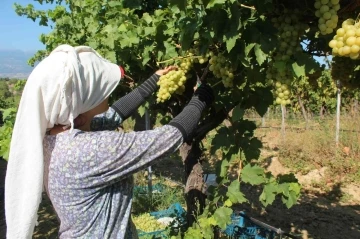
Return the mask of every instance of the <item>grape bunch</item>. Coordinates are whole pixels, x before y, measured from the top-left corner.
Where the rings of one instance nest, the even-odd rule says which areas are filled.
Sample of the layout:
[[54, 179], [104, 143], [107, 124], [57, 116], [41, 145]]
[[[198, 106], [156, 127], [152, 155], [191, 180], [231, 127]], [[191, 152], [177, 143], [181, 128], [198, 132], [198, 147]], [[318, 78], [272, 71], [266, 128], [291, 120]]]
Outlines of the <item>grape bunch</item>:
[[221, 54], [216, 55], [212, 52], [209, 53], [210, 59], [209, 61], [210, 65], [209, 70], [213, 73], [215, 77], [222, 79], [222, 82], [226, 88], [229, 88], [233, 86], [233, 81], [234, 77], [233, 70], [229, 61]]
[[272, 61], [269, 66], [266, 72], [266, 77], [269, 84], [274, 86], [274, 93], [276, 97], [275, 103], [284, 105], [290, 104], [291, 93], [290, 86], [291, 81], [294, 77], [291, 69], [286, 67], [277, 67], [279, 64], [282, 65], [289, 61], [297, 52], [302, 52], [302, 48], [300, 42], [300, 38], [305, 31], [308, 27], [307, 25], [300, 22], [299, 19], [299, 11], [295, 10], [290, 12], [288, 9], [284, 9], [284, 11], [277, 17], [272, 18], [271, 20], [275, 28], [279, 29], [277, 35], [278, 36], [279, 44], [276, 49], [272, 55]]
[[157, 219], [149, 214], [150, 213], [145, 213], [136, 217], [132, 217], [133, 223], [135, 224], [136, 228], [142, 231], [147, 232], [152, 232], [165, 229], [166, 227], [165, 225], [157, 221]]
[[331, 34], [337, 26], [338, 22], [338, 18], [337, 11], [341, 9], [340, 8], [339, 0], [316, 0], [314, 4], [315, 9], [317, 9], [315, 12], [315, 16], [319, 18], [318, 22], [318, 26], [321, 34], [324, 35]]
[[266, 73], [266, 77], [270, 84], [273, 84], [274, 88], [274, 93], [276, 97], [275, 103], [277, 104], [286, 105], [291, 103], [290, 99], [291, 95], [290, 87], [289, 86], [291, 82], [290, 80], [293, 76], [292, 77], [292, 72], [289, 70], [280, 71], [275, 68], [277, 67], [271, 67], [267, 69]]
[[333, 38], [329, 43], [329, 45], [332, 49], [332, 54], [335, 56], [349, 57], [353, 60], [360, 59], [360, 23], [356, 23], [354, 19], [347, 19], [342, 23], [342, 27], [337, 30], [336, 34]]
[[187, 78], [189, 78], [187, 74], [189, 71], [193, 63], [192, 53], [188, 53], [187, 57], [183, 58], [179, 66], [178, 70], [171, 71], [164, 75], [162, 75], [157, 83], [160, 87], [160, 88], [157, 94], [157, 103], [163, 103], [170, 98], [172, 94], [177, 94], [182, 95], [185, 90], [185, 85]]
[[181, 69], [177, 70], [171, 71], [170, 72], [164, 75], [162, 75], [157, 83], [160, 87], [160, 88], [157, 94], [157, 102], [159, 103], [163, 103], [164, 102], [171, 97], [171, 95], [175, 93], [180, 94], [185, 90], [185, 86], [184, 85], [186, 81], [187, 77], [186, 79], [185, 72]]

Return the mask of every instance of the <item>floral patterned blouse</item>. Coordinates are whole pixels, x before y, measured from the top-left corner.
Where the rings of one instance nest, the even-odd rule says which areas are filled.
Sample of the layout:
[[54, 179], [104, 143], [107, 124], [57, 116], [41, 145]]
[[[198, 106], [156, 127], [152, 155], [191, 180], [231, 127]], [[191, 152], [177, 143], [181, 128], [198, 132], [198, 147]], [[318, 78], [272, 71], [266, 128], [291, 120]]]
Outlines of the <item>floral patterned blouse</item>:
[[56, 135], [46, 135], [44, 139], [44, 151], [45, 169], [44, 180], [46, 190], [60, 220], [59, 238], [97, 238], [101, 239], [110, 238], [120, 239], [125, 238], [137, 238], [136, 230], [131, 220], [131, 213], [133, 182], [132, 174], [149, 166], [157, 160], [174, 152], [182, 143], [183, 139], [179, 130], [172, 126], [167, 125], [151, 130], [138, 132], [122, 133], [113, 131], [122, 121], [115, 111], [110, 108], [107, 112], [94, 118], [91, 126], [96, 132], [85, 132], [77, 129], [60, 133]]

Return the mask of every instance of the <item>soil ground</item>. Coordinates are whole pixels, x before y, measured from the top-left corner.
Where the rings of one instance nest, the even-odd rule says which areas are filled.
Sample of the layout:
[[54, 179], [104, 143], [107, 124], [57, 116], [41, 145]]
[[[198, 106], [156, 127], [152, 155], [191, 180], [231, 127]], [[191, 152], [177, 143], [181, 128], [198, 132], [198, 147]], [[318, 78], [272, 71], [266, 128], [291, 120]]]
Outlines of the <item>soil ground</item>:
[[[355, 239], [360, 238], [360, 185], [352, 184], [347, 185], [339, 184], [330, 185], [331, 189], [325, 192], [311, 186], [314, 180], [321, 180], [324, 168], [310, 172], [306, 175], [297, 175], [297, 177], [302, 184], [303, 188], [301, 198], [297, 204], [288, 210], [280, 201], [276, 201], [273, 205], [263, 208], [258, 202], [258, 198], [260, 194], [260, 190], [256, 187], [242, 186], [242, 189], [251, 203], [242, 205], [236, 210], [245, 210], [247, 215], [287, 232], [291, 232], [303, 239], [311, 238], [318, 239]], [[33, 238], [57, 238], [58, 222], [48, 198], [44, 195], [39, 211], [39, 224], [35, 229]], [[183, 166], [181, 160], [167, 159], [156, 165], [153, 169], [157, 174], [175, 181], [182, 182], [183, 174]], [[283, 166], [276, 156], [276, 152], [272, 151], [269, 147], [264, 149], [262, 153], [265, 158], [265, 167], [274, 174], [280, 174], [289, 172], [291, 170]], [[3, 198], [0, 199], [0, 238], [5, 238], [6, 230], [6, 225], [4, 215]], [[6, 161], [0, 160], [0, 187], [3, 187], [6, 165]], [[272, 142], [269, 141], [267, 147]]]

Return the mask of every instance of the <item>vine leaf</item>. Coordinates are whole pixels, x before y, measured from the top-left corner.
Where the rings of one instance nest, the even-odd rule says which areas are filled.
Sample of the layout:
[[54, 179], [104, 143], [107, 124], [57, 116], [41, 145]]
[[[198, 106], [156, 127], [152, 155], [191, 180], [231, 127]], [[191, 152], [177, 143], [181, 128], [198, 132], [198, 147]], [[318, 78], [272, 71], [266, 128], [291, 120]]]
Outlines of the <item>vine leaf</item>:
[[[225, 230], [227, 225], [231, 223], [231, 217], [230, 217], [233, 212], [233, 210], [227, 207], [219, 207], [214, 213], [214, 218], [217, 222], [217, 225], [223, 230]], [[201, 238], [200, 236], [199, 238]]]
[[240, 183], [238, 180], [234, 180], [230, 185], [228, 188], [228, 192], [225, 194], [228, 196], [232, 203], [242, 203], [247, 202], [247, 200], [244, 195], [240, 190]]
[[170, 2], [172, 5], [176, 5], [179, 9], [179, 10], [184, 11], [186, 10], [187, 0], [170, 0]]
[[252, 166], [249, 164], [248, 164], [242, 169], [241, 174], [241, 178], [243, 182], [249, 183], [252, 185], [259, 185], [263, 183], [265, 183], [264, 170], [264, 169], [258, 166]]
[[210, 0], [206, 7], [207, 8], [212, 8], [216, 5], [219, 4], [223, 4], [227, 1], [225, 0]]
[[297, 62], [294, 62], [292, 65], [292, 67], [293, 71], [298, 78], [306, 75], [305, 72], [305, 67], [304, 65], [300, 66]]
[[234, 109], [232, 113], [232, 121], [234, 122], [239, 120], [243, 118], [245, 111], [240, 105], [237, 105]]
[[266, 52], [265, 54], [261, 48], [261, 45], [257, 44], [256, 44], [254, 48], [256, 59], [259, 64], [260, 65], [262, 65], [265, 61], [267, 56]]
[[265, 207], [273, 203], [279, 190], [277, 185], [276, 182], [275, 182], [265, 185], [262, 193], [260, 196], [260, 200]]

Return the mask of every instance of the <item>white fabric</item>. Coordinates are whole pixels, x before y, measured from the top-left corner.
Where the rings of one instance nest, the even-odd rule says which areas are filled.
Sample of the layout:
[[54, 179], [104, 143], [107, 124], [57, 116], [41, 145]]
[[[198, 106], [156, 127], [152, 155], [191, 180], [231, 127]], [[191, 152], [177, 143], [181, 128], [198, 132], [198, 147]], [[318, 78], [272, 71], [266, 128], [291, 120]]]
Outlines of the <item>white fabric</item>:
[[7, 239], [31, 238], [37, 218], [37, 212], [41, 198], [43, 186], [43, 139], [47, 129], [57, 124], [73, 126], [73, 119], [103, 102], [111, 93], [120, 81], [121, 75], [119, 66], [104, 59], [90, 47], [80, 46], [75, 48], [68, 45], [62, 45], [57, 48], [34, 69], [28, 79], [22, 95], [13, 132], [5, 185], [5, 207], [7, 226]]

